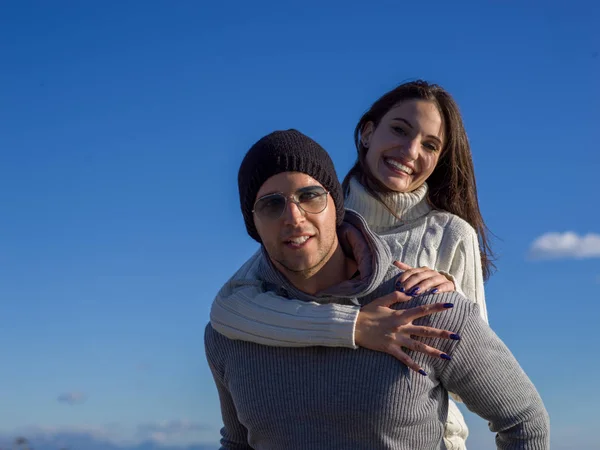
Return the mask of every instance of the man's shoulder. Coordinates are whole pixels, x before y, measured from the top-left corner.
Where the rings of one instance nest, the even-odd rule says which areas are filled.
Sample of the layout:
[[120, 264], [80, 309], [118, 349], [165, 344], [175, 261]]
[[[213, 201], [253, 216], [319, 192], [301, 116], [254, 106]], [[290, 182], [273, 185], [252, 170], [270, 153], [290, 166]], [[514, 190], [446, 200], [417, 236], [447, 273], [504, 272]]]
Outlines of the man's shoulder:
[[261, 290], [264, 284], [260, 274], [263, 261], [263, 255], [260, 248], [223, 284], [213, 299], [212, 309], [219, 303], [246, 291]]
[[219, 349], [222, 349], [228, 346], [231, 340], [222, 334], [215, 330], [210, 322], [205, 327], [204, 339], [205, 347], [206, 351], [215, 351]]
[[229, 279], [221, 288], [220, 293], [226, 296], [228, 292], [240, 285], [250, 284], [260, 279], [261, 263], [262, 265], [263, 257], [262, 250], [259, 248]]

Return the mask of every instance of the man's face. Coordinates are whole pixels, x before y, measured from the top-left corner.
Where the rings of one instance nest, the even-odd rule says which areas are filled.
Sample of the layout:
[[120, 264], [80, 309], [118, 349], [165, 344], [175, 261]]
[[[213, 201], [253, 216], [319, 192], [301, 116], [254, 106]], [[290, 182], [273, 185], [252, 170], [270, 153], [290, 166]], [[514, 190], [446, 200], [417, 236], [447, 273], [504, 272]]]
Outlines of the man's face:
[[[296, 172], [284, 172], [271, 177], [261, 187], [257, 194], [254, 210], [254, 221], [259, 235], [271, 260], [282, 273], [298, 277], [307, 278], [318, 272], [330, 258], [336, 248], [337, 239], [336, 228], [336, 209], [332, 199], [320, 183], [307, 174]], [[281, 205], [282, 197], [270, 195], [281, 194], [288, 200], [279, 218], [277, 216], [277, 205]], [[291, 200], [300, 201], [300, 207]]]

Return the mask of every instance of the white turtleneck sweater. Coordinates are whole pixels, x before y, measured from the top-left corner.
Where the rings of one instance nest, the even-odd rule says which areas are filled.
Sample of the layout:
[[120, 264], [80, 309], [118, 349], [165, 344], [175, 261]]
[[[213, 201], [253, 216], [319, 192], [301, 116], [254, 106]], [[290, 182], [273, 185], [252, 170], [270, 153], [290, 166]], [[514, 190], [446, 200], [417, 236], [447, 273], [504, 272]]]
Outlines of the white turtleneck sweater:
[[488, 322], [480, 253], [477, 235], [472, 226], [458, 216], [444, 211], [432, 209], [427, 200], [427, 183], [410, 193], [396, 193], [388, 197], [388, 201], [397, 215], [395, 216], [380, 202], [371, 196], [357, 180], [352, 179], [348, 196], [345, 200], [345, 206], [360, 213], [365, 219], [371, 229], [382, 237], [388, 244], [395, 259], [413, 267], [426, 266], [451, 277], [458, 291], [471, 300], [478, 304], [483, 318]]
[[[414, 267], [427, 266], [452, 278], [457, 290], [479, 305], [479, 310], [486, 323], [487, 319], [480, 254], [476, 232], [466, 221], [450, 213], [432, 209], [427, 201], [428, 188], [426, 183], [411, 193], [395, 193], [387, 199], [397, 215], [392, 215], [387, 208], [369, 194], [357, 180], [352, 179], [344, 207], [354, 210], [363, 216], [371, 229], [382, 237], [390, 247], [394, 259]], [[213, 329], [231, 339], [248, 341], [266, 345], [283, 347], [336, 346], [356, 348], [354, 340], [354, 329], [359, 310], [357, 306], [334, 304], [320, 304], [279, 297], [262, 289], [259, 274], [260, 248], [234, 275], [219, 292], [212, 305], [210, 317]], [[454, 403], [450, 401], [444, 441], [447, 448], [453, 450], [463, 450], [468, 432], [462, 415]], [[248, 280], [256, 280], [256, 291], [248, 290]], [[235, 289], [242, 284], [245, 289]]]

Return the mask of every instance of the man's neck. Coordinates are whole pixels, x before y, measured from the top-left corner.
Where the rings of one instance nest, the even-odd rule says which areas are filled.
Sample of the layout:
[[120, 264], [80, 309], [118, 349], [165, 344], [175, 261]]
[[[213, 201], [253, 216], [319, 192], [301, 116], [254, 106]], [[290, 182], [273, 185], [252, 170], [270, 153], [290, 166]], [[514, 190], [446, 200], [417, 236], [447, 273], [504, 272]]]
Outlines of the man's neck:
[[336, 239], [329, 256], [325, 263], [319, 268], [315, 268], [313, 274], [298, 274], [285, 271], [285, 275], [294, 286], [301, 291], [311, 295], [314, 295], [331, 287], [339, 284], [350, 279], [357, 269], [357, 265], [355, 261], [345, 255], [337, 239]]

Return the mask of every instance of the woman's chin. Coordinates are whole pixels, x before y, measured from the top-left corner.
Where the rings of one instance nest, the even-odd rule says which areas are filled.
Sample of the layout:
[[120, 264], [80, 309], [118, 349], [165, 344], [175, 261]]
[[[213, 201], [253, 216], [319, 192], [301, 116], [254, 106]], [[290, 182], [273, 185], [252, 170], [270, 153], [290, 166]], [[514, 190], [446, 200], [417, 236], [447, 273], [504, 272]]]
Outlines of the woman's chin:
[[403, 193], [409, 192], [410, 184], [409, 180], [404, 176], [387, 175], [382, 177], [379, 177], [379, 181], [384, 184], [387, 189], [392, 192]]

